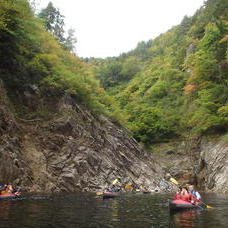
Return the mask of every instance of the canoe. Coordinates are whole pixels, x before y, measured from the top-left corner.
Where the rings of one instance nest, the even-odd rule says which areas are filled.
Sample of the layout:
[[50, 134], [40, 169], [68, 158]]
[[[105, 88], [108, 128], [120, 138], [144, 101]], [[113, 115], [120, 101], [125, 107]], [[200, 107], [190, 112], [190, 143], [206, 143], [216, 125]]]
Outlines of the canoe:
[[150, 194], [152, 192], [148, 190], [144, 190], [143, 192], [142, 190], [143, 194]]
[[201, 203], [195, 204], [191, 204], [193, 203], [182, 200], [172, 200], [174, 201], [170, 201], [169, 204], [170, 211], [177, 211], [191, 209], [200, 209], [205, 208], [205, 205]]
[[19, 194], [3, 194], [1, 195], [0, 196], [0, 201], [2, 200], [6, 200], [19, 199], [23, 197]]
[[114, 198], [118, 197], [119, 195], [120, 197], [120, 193], [118, 192], [104, 192], [103, 195], [103, 199]]

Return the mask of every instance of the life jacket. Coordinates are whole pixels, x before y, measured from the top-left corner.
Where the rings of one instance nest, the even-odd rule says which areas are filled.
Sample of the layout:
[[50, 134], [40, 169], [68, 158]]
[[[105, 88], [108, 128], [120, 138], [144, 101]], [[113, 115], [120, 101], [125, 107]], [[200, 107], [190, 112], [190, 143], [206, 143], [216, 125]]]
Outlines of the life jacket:
[[189, 202], [193, 199], [192, 198], [191, 194], [187, 193], [184, 195], [181, 194], [180, 197], [180, 199], [185, 201]]
[[192, 189], [191, 194], [196, 197], [196, 192], [197, 191], [193, 190]]
[[174, 196], [174, 200], [180, 200], [181, 199], [181, 195], [179, 193]]
[[193, 201], [193, 204], [200, 202], [199, 198], [198, 200], [191, 192], [190, 196], [191, 194], [191, 201]]
[[192, 190], [191, 193], [196, 199], [196, 200], [200, 201], [199, 200], [201, 197], [199, 193], [195, 190]]
[[2, 190], [4, 191], [1, 191], [0, 195], [1, 193], [1, 195], [8, 194], [8, 192], [6, 190]]

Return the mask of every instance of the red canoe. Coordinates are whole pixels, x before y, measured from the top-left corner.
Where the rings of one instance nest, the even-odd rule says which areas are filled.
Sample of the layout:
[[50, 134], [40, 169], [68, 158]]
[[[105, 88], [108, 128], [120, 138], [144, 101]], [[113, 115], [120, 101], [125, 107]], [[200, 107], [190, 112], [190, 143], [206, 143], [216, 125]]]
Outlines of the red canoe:
[[0, 194], [0, 200], [7, 200], [21, 198], [21, 194], [19, 193], [15, 193], [17, 194]]
[[176, 211], [190, 209], [198, 209], [196, 208], [200, 209], [205, 208], [205, 205], [201, 203], [195, 204], [191, 204], [193, 203], [182, 200], [174, 200], [169, 202], [169, 207], [171, 211]]

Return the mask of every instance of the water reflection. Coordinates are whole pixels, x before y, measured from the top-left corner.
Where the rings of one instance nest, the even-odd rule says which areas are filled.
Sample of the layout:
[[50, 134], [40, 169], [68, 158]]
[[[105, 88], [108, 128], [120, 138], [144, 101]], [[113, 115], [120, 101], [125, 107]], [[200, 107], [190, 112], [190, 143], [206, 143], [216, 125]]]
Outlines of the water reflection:
[[199, 215], [199, 210], [187, 210], [179, 212], [178, 212], [172, 215], [171, 218], [173, 219], [174, 223], [177, 226], [175, 227], [190, 228], [194, 228], [195, 226], [194, 221], [197, 215], [198, 213]]
[[228, 213], [228, 202], [226, 197], [217, 195], [205, 195], [205, 202], [215, 207], [215, 209], [209, 210], [193, 210], [185, 211], [170, 215], [167, 200], [173, 196], [165, 194], [143, 195], [135, 195], [131, 194], [117, 199], [112, 199], [104, 200], [101, 198], [96, 198], [94, 194], [90, 193], [79, 193], [77, 194], [55, 195], [49, 196], [35, 195], [19, 201], [0, 201], [0, 228], [69, 228], [86, 227], [101, 228], [106, 227], [110, 228], [123, 227], [132, 227], [168, 228], [203, 228], [207, 227], [214, 228], [226, 228], [228, 221], [227, 215]]
[[107, 210], [106, 213], [106, 217], [110, 219], [103, 221], [103, 226], [112, 227], [168, 227], [169, 221], [168, 219], [169, 213], [167, 205], [167, 197], [159, 195], [143, 195], [139, 195], [129, 194], [121, 198], [115, 199], [108, 199], [103, 201], [103, 204], [106, 205]]
[[118, 200], [114, 200], [114, 202], [113, 200], [111, 204], [112, 212], [112, 221], [118, 221], [119, 219], [118, 220], [119, 214], [119, 201]]
[[0, 201], [0, 220], [5, 220], [9, 219], [10, 213], [10, 202], [8, 201]]

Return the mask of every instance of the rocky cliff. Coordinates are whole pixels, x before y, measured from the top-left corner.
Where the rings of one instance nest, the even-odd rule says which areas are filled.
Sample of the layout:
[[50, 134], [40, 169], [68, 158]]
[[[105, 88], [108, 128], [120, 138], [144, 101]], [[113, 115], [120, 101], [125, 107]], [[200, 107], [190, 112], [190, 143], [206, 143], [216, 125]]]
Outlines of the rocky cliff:
[[201, 181], [201, 182], [205, 187], [207, 191], [219, 192], [228, 193], [228, 145], [218, 140], [209, 141], [205, 139], [203, 139], [201, 145], [200, 161], [199, 166], [200, 173], [199, 177]]
[[[0, 81], [0, 182], [10, 182], [21, 187], [26, 191], [45, 192], [76, 191], [94, 191], [101, 190], [110, 184], [117, 177], [123, 184], [133, 184], [138, 186], [159, 187], [164, 188], [160, 183], [164, 179], [165, 173], [169, 173], [181, 183], [190, 182], [207, 191], [220, 192], [228, 192], [228, 146], [220, 141], [219, 137], [194, 139], [154, 145], [152, 153], [156, 160], [141, 148], [135, 140], [128, 134], [126, 130], [118, 126], [103, 116], [98, 117], [93, 115], [70, 96], [52, 97], [47, 101], [35, 87], [17, 95], [14, 99], [9, 98], [6, 91]], [[18, 117], [16, 107], [22, 105], [32, 112], [40, 106], [44, 106], [46, 104], [51, 110], [47, 118], [41, 118], [29, 119]], [[169, 189], [175, 186], [168, 185]], [[156, 161], [162, 165], [161, 167]]]
[[184, 141], [178, 141], [170, 143], [165, 143], [154, 146], [156, 160], [160, 162], [164, 169], [179, 181], [180, 184], [192, 183], [198, 186], [202, 190], [211, 192], [215, 192], [228, 193], [228, 145], [221, 140], [221, 136], [216, 135], [208, 137], [205, 136], [201, 138]]
[[[6, 91], [1, 82], [0, 92], [0, 182], [10, 182], [28, 191], [58, 192], [61, 191], [93, 191], [100, 190], [107, 186], [117, 177], [123, 184], [134, 184], [140, 186], [144, 186], [157, 187], [162, 179], [164, 173], [160, 166], [156, 163], [152, 157], [148, 155], [126, 131], [114, 124], [105, 117], [95, 117], [91, 113], [69, 96], [63, 96], [53, 105], [51, 118], [45, 120], [41, 119], [27, 120], [21, 117], [16, 117], [14, 108], [17, 103], [12, 104], [7, 95]], [[37, 100], [44, 100], [39, 93], [25, 91], [18, 95], [18, 100], [24, 100], [21, 104], [33, 109], [37, 106]]]

